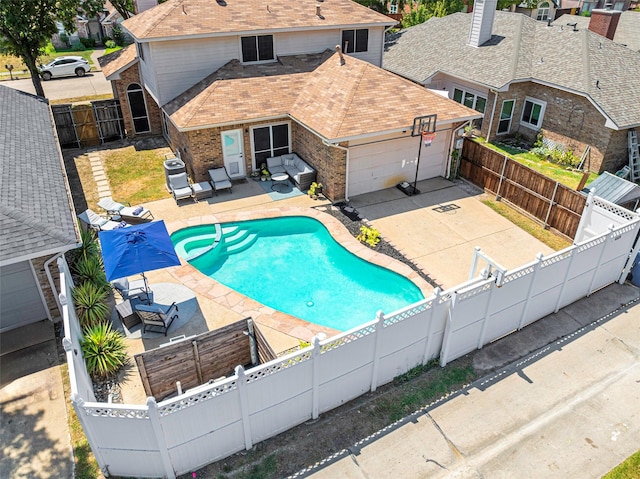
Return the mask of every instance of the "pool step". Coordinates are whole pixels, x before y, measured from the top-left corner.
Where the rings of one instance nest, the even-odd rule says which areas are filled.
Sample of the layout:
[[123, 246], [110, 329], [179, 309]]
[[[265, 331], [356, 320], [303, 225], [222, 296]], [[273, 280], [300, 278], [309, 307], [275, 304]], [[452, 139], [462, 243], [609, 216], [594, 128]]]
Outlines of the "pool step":
[[233, 244], [226, 244], [225, 240], [225, 248], [227, 253], [230, 254], [238, 253], [243, 251], [250, 247], [256, 240], [258, 236], [256, 233], [251, 233], [250, 234], [248, 230], [244, 230], [245, 234], [242, 240], [234, 242]]
[[[221, 236], [221, 229], [219, 224], [215, 224], [215, 233], [207, 233], [198, 235], [183, 239], [175, 245], [175, 249], [179, 256], [183, 257], [186, 261], [190, 261], [215, 248], [219, 243]], [[201, 245], [193, 247], [187, 252], [187, 247], [195, 242]]]

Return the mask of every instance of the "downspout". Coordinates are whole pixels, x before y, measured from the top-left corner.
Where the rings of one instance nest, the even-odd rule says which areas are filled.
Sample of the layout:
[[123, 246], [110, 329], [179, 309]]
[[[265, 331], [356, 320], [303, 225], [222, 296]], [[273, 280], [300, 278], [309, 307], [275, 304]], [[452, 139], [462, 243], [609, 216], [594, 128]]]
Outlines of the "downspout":
[[[45, 272], [49, 282], [52, 291], [54, 295], [59, 312], [61, 317], [63, 316], [63, 311], [62, 306], [59, 299], [59, 293], [57, 289], [49, 267], [51, 263], [59, 258], [64, 256], [64, 253], [58, 253], [52, 257], [46, 261], [45, 260], [44, 266]], [[49, 319], [52, 320], [51, 316]], [[47, 309], [49, 314], [48, 307]]]
[[471, 120], [461, 123], [458, 127], [452, 127], [451, 131], [452, 133], [449, 150], [448, 151], [447, 165], [446, 174], [445, 178], [451, 178], [451, 154], [455, 147], [455, 144], [458, 138], [458, 131], [462, 128], [464, 128], [467, 124], [471, 124], [472, 119]]
[[488, 129], [486, 141], [489, 142], [492, 129], [493, 117], [494, 119], [497, 104], [498, 92], [494, 90], [490, 90], [494, 95], [494, 101]]
[[342, 150], [346, 152], [346, 158], [345, 181], [345, 192], [344, 190], [345, 202], [348, 203], [349, 199], [349, 192], [348, 194], [349, 186], [349, 149], [345, 147], [341, 146], [337, 143], [336, 144], [330, 143], [323, 139], [323, 143], [327, 146], [336, 148]]

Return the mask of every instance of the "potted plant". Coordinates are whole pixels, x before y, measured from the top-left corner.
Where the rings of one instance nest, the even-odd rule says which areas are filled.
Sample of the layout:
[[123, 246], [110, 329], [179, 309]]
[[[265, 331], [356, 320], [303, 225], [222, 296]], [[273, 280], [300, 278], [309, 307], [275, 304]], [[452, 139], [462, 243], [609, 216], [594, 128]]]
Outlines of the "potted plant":
[[474, 128], [472, 124], [469, 124], [465, 126], [463, 130], [464, 132], [464, 136], [468, 137], [472, 137]]
[[269, 172], [265, 163], [263, 163], [260, 165], [261, 173], [261, 180], [264, 181], [270, 179], [270, 172]]
[[320, 183], [312, 182], [309, 188], [308, 192], [309, 196], [315, 199], [321, 194], [323, 189], [323, 185]]
[[250, 175], [253, 180], [257, 181], [260, 179], [261, 175], [261, 171], [259, 170], [253, 170]]

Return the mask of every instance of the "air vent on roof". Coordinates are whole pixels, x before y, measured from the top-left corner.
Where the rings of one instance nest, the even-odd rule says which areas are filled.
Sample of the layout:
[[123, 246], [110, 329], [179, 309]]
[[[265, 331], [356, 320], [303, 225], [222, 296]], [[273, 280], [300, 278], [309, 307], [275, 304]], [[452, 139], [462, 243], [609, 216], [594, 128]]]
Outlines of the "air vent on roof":
[[221, 6], [227, 6], [227, 4], [225, 0], [216, 0], [217, 4]]
[[567, 25], [573, 27], [573, 31], [575, 32], [578, 31], [577, 26], [577, 22], [573, 22], [575, 23], [567, 23]]

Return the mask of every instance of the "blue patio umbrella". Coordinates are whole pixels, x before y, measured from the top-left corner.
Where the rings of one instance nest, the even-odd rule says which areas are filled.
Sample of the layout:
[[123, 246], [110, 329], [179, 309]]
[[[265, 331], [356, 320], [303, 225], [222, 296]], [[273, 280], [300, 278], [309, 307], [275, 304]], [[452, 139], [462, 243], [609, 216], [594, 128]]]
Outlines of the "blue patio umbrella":
[[177, 255], [165, 225], [163, 221], [154, 221], [129, 227], [99, 232], [99, 236], [106, 275], [108, 281], [136, 274], [142, 274], [145, 284], [145, 290], [149, 290], [144, 272], [180, 265], [180, 261]]

